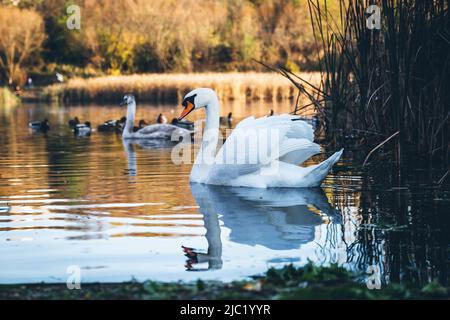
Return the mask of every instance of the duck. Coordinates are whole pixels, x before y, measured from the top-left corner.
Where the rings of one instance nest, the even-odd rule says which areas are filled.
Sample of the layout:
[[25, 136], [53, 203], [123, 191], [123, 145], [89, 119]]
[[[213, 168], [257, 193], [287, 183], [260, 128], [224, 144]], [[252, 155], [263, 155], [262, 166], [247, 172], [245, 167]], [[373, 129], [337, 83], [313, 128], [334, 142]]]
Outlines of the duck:
[[226, 117], [220, 117], [220, 123], [223, 124], [227, 124], [231, 122], [233, 122], [233, 113], [231, 112], [230, 111]]
[[91, 131], [92, 131], [91, 124], [89, 121], [85, 121], [87, 122], [80, 124], [76, 124], [73, 130], [75, 135], [90, 135]]
[[134, 133], [135, 132], [143, 128], [148, 125], [146, 121], [143, 119], [141, 119], [138, 124], [138, 126], [134, 126], [133, 129]]
[[68, 124], [71, 128], [75, 128], [76, 125], [80, 124], [80, 122], [77, 116], [73, 117], [75, 118], [69, 120], [68, 123]]
[[126, 121], [126, 117], [122, 117], [121, 119], [117, 120], [108, 120], [106, 121], [102, 124], [97, 127], [97, 131], [102, 132], [121, 132]]
[[125, 125], [122, 134], [122, 139], [159, 139], [172, 140], [172, 137], [190, 137], [192, 132], [189, 130], [185, 129], [169, 124], [161, 124], [159, 123], [148, 125], [134, 132], [133, 127], [134, 120], [136, 111], [136, 101], [134, 95], [130, 93], [125, 94], [121, 103], [122, 106], [127, 106], [127, 113]]
[[49, 121], [46, 117], [43, 121], [34, 121], [29, 123], [28, 126], [34, 131], [44, 132], [44, 133], [49, 131], [50, 129]]
[[166, 117], [161, 113], [160, 113], [157, 118], [156, 121], [156, 123], [162, 124], [166, 124], [168, 122]]
[[178, 120], [181, 120], [194, 111], [204, 109], [206, 114], [205, 129], [199, 150], [190, 173], [190, 182], [225, 186], [262, 188], [279, 187], [293, 188], [302, 187], [319, 187], [329, 171], [342, 155], [343, 149], [336, 152], [327, 159], [318, 164], [305, 167], [298, 166], [309, 158], [321, 152], [320, 146], [313, 142], [314, 134], [312, 126], [304, 121], [298, 120], [298, 116], [287, 114], [274, 115], [257, 118], [250, 116], [239, 122], [216, 154], [219, 137], [219, 123], [220, 105], [217, 95], [213, 89], [207, 88], [198, 88], [188, 93], [184, 98], [182, 103], [183, 109]]
[[189, 121], [185, 120], [178, 121], [178, 119], [177, 118], [173, 118], [171, 122], [172, 125], [189, 130], [193, 130], [195, 125], [194, 122]]
[[232, 113], [233, 112], [229, 112], [227, 116], [228, 117], [220, 117], [220, 124], [225, 125], [231, 126], [232, 122], [233, 122]]

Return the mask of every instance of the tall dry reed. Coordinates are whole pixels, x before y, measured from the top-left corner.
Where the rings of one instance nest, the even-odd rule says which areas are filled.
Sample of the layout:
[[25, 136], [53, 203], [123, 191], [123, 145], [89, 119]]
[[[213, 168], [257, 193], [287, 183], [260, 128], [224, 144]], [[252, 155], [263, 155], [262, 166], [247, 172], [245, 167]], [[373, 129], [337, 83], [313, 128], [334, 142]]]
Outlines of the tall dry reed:
[[[135, 93], [140, 101], [157, 102], [179, 102], [188, 91], [198, 87], [211, 87], [216, 91], [220, 99], [258, 100], [263, 99], [276, 100], [293, 99], [295, 87], [288, 81], [279, 75], [268, 73], [260, 73], [250, 72], [248, 73], [201, 73], [179, 74], [149, 74], [122, 76], [110, 76], [84, 79], [80, 78], [69, 79], [66, 83], [49, 86], [44, 91], [44, 96], [50, 99], [56, 99], [60, 101], [69, 103], [106, 102], [118, 102], [126, 91]], [[313, 82], [319, 82], [320, 75], [316, 73], [305, 73], [304, 76]]]
[[[427, 1], [413, 0], [341, 0], [340, 16], [331, 16], [326, 4], [322, 5], [319, 0], [309, 0], [311, 18], [323, 77], [320, 86], [313, 86], [301, 77], [281, 68], [280, 72], [302, 91], [306, 87], [312, 88], [314, 94], [306, 93], [317, 110], [321, 118], [327, 141], [335, 142], [342, 130], [351, 130], [364, 133], [360, 144], [370, 148], [382, 146], [371, 154], [365, 162], [370, 163], [381, 149], [391, 152], [399, 178], [407, 165], [416, 166], [415, 162], [406, 160], [426, 160], [430, 167], [448, 169], [449, 158], [450, 116], [450, 21], [448, 0], [431, 0]], [[381, 29], [369, 29], [366, 24], [369, 15], [366, 10], [372, 3], [381, 7]]]

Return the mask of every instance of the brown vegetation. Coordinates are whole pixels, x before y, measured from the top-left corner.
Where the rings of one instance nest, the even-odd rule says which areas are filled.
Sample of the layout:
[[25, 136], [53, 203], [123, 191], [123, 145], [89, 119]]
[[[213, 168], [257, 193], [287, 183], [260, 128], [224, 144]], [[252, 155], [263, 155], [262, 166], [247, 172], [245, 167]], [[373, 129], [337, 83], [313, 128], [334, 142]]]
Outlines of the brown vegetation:
[[33, 53], [38, 50], [45, 38], [44, 26], [42, 17], [33, 10], [21, 9], [13, 7], [0, 7], [0, 77], [4, 78], [10, 86], [14, 82], [25, 83], [24, 72], [22, 68]]
[[[28, 14], [34, 13], [32, 19], [0, 18], [5, 28], [15, 30], [17, 23], [7, 23], [6, 20], [28, 21], [43, 20], [47, 37], [42, 46], [42, 52], [33, 52], [28, 70], [36, 84], [44, 85], [55, 80], [54, 73], [59, 72], [67, 76], [112, 75], [157, 72], [199, 72], [262, 71], [261, 67], [252, 60], [256, 59], [283, 66], [293, 71], [318, 69], [317, 57], [314, 53], [315, 46], [306, 0], [241, 0], [237, 1], [221, 0], [84, 0], [75, 2], [81, 9], [81, 30], [68, 30], [66, 23], [70, 15], [66, 10], [70, 3], [64, 0], [54, 0], [38, 1], [24, 0], [14, 3], [0, 0], [0, 9], [16, 12], [21, 9]], [[28, 25], [27, 32], [41, 37], [41, 25]], [[329, 10], [337, 10], [339, 0], [328, 3]]]
[[[249, 100], [268, 99], [274, 100], [291, 99], [294, 95], [294, 86], [288, 81], [279, 75], [271, 73], [262, 73], [248, 72], [246, 73], [201, 73], [179, 74], [155, 74], [120, 76], [112, 76], [84, 79], [80, 78], [72, 79], [64, 84], [54, 85], [47, 88], [44, 94], [50, 99], [55, 99], [65, 102], [86, 102], [90, 101], [103, 102], [118, 102], [125, 92], [134, 92], [140, 101], [171, 102], [177, 102], [189, 91], [197, 87], [210, 87], [215, 89], [220, 99], [245, 99]], [[304, 73], [304, 77], [315, 83], [320, 81], [318, 73]]]
[[[301, 68], [313, 68], [317, 57], [312, 55], [314, 48], [314, 40], [306, 1], [290, 0], [249, 0], [237, 1], [215, 0], [116, 0], [112, 6], [110, 1], [84, 1], [84, 28], [81, 35], [86, 41], [87, 47], [92, 53], [91, 62], [111, 75], [125, 72], [198, 71], [233, 71], [254, 70], [259, 67], [253, 63], [251, 59], [259, 59], [284, 66], [297, 71]], [[329, 9], [337, 8], [337, 0]]]

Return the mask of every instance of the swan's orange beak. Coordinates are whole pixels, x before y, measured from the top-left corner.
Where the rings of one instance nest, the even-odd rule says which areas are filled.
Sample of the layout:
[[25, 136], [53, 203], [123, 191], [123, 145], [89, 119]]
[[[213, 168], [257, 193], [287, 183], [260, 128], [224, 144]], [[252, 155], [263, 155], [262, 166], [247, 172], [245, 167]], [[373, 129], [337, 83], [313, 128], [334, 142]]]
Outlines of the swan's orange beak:
[[178, 119], [179, 121], [183, 119], [185, 117], [191, 112], [194, 110], [194, 104], [190, 103], [192, 102], [187, 102], [187, 103]]

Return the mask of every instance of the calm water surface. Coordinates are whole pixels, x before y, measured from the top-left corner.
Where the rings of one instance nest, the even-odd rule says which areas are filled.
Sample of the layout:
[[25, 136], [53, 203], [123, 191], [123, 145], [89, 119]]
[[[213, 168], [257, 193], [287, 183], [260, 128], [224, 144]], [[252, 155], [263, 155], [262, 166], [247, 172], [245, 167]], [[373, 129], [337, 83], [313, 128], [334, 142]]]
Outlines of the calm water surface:
[[[350, 151], [325, 181], [322, 189], [257, 189], [214, 187], [188, 184], [190, 165], [174, 165], [171, 160], [171, 149], [165, 146], [124, 143], [118, 134], [94, 132], [88, 137], [74, 137], [66, 123], [75, 114], [83, 121], [90, 120], [94, 127], [106, 120], [119, 118], [125, 114], [125, 109], [115, 106], [68, 107], [27, 104], [11, 110], [0, 109], [0, 205], [11, 207], [0, 212], [0, 283], [44, 282], [66, 282], [68, 265], [80, 265], [83, 281], [123, 281], [132, 279], [179, 280], [207, 279], [232, 280], [264, 272], [269, 267], [278, 267], [290, 263], [301, 265], [311, 260], [319, 264], [338, 263], [361, 272], [374, 271], [382, 283], [404, 279], [425, 282], [438, 277], [443, 282], [448, 281], [449, 253], [449, 204], [447, 191], [428, 189], [424, 186], [401, 189], [369, 187], [372, 181], [351, 168]], [[237, 102], [223, 107], [223, 116], [232, 110], [236, 121], [250, 114], [263, 115], [271, 110], [264, 104], [242, 106]], [[170, 119], [180, 111], [172, 106], [140, 105], [136, 116], [152, 122], [161, 111]], [[50, 119], [51, 129], [48, 134], [32, 133], [26, 128], [29, 121], [46, 118]], [[289, 111], [288, 105], [275, 107], [275, 111]]]

